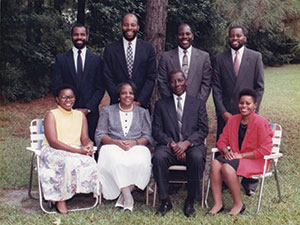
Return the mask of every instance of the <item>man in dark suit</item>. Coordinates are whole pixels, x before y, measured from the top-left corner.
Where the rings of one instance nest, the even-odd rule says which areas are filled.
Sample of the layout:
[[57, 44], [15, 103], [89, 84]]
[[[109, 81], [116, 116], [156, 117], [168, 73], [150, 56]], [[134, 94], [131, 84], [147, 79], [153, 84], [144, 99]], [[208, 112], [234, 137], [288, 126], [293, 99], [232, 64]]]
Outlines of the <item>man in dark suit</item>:
[[[244, 46], [244, 44], [247, 40], [245, 30], [242, 26], [232, 26], [229, 30], [229, 36], [228, 40], [231, 48], [224, 52], [216, 56], [216, 64], [214, 67], [214, 74], [212, 83], [213, 91], [213, 95], [217, 117], [217, 140], [221, 133], [228, 119], [233, 115], [239, 113], [238, 105], [239, 101], [239, 94], [242, 89], [249, 88], [256, 90], [258, 96], [257, 101], [258, 105], [255, 112], [258, 112], [264, 91], [264, 71], [262, 59], [262, 55], [258, 52], [249, 49]], [[248, 179], [243, 179], [242, 184], [244, 187], [247, 195], [252, 195], [257, 186], [257, 182], [249, 186], [252, 181]]]
[[194, 38], [191, 27], [187, 24], [181, 24], [178, 28], [176, 38], [178, 42], [178, 47], [169, 51], [163, 53], [160, 59], [158, 70], [158, 84], [159, 92], [162, 98], [167, 97], [172, 95], [172, 92], [168, 88], [168, 77], [169, 73], [175, 69], [182, 69], [185, 74], [188, 81], [187, 90], [187, 94], [191, 96], [197, 97], [201, 99], [206, 102], [209, 96], [211, 88], [211, 82], [212, 72], [210, 60], [208, 53], [192, 47], [192, 42]]
[[173, 92], [172, 96], [160, 100], [155, 104], [152, 135], [157, 143], [152, 161], [154, 177], [157, 183], [159, 196], [161, 204], [156, 213], [157, 214], [163, 216], [173, 207], [168, 196], [168, 186], [169, 166], [176, 164], [183, 164], [187, 166], [187, 181], [188, 179], [187, 190], [188, 194], [184, 204], [184, 214], [188, 217], [195, 215], [195, 210], [193, 206], [194, 200], [201, 192], [201, 186], [200, 184], [205, 166], [206, 150], [203, 143], [208, 133], [208, 122], [205, 103], [204, 101], [195, 97], [188, 96], [186, 93], [187, 80], [182, 70], [175, 70], [170, 73], [169, 81], [169, 85]]
[[123, 34], [123, 38], [116, 42], [106, 45], [104, 53], [104, 75], [106, 80], [107, 90], [111, 99], [111, 104], [118, 103], [117, 85], [127, 80], [131, 80], [137, 87], [134, 104], [148, 108], [155, 83], [156, 73], [156, 65], [155, 52], [153, 47], [151, 44], [136, 37], [139, 30], [138, 19], [134, 14], [129, 13], [124, 16], [121, 27]]
[[68, 51], [57, 56], [53, 70], [52, 85], [53, 93], [62, 84], [68, 84], [74, 86], [76, 97], [74, 108], [83, 112], [87, 116], [89, 136], [91, 140], [94, 140], [94, 135], [99, 116], [99, 111], [98, 106], [104, 94], [105, 89], [104, 84], [102, 60], [99, 56], [97, 56], [86, 48], [86, 44], [88, 40], [87, 28], [81, 24], [77, 24], [72, 27], [71, 34], [71, 39], [73, 43], [73, 47]]

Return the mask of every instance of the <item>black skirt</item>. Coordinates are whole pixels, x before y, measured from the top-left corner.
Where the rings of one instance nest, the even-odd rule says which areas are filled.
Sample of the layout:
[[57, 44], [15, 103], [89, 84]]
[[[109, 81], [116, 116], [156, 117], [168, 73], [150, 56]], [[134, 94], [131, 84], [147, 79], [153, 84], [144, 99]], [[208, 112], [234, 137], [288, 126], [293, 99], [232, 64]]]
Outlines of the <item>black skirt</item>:
[[221, 162], [226, 163], [233, 167], [235, 170], [236, 171], [237, 171], [239, 164], [239, 159], [235, 159], [229, 160], [225, 159], [224, 156], [219, 156], [215, 159]]

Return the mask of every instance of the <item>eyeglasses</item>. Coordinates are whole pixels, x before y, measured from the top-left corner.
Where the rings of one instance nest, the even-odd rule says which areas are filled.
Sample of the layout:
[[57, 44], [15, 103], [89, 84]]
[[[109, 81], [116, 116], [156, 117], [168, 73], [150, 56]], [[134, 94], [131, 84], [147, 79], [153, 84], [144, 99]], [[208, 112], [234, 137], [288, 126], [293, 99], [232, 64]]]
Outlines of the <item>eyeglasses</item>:
[[60, 99], [64, 101], [71, 100], [69, 101], [73, 101], [75, 98], [75, 96], [60, 96]]

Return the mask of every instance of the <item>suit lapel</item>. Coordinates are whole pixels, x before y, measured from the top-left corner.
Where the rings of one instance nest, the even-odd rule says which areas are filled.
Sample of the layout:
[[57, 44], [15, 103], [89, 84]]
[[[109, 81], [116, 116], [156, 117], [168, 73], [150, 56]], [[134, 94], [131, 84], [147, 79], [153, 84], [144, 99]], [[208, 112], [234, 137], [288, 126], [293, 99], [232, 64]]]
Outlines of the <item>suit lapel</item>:
[[171, 121], [175, 128], [177, 135], [179, 130], [178, 125], [176, 109], [174, 103], [173, 95], [167, 99], [167, 103], [166, 104], [168, 113], [170, 117]]
[[225, 67], [229, 76], [233, 83], [235, 83], [237, 78], [236, 77], [234, 70], [232, 58], [231, 49], [230, 49], [227, 51], [226, 52], [224, 61]]
[[170, 55], [171, 59], [171, 62], [173, 62], [173, 69], [180, 69], [181, 67], [179, 59], [178, 48], [178, 47], [172, 50], [171, 51]]
[[195, 76], [194, 76], [197, 71], [197, 62], [199, 62], [199, 58], [198, 60], [199, 55], [197, 51], [193, 48], [192, 47], [191, 55], [191, 59], [189, 68], [188, 77], [189, 82], [192, 83]]
[[124, 50], [123, 41], [122, 37], [117, 43], [118, 43], [117, 48], [117, 52], [118, 52], [117, 56], [120, 63], [122, 69], [124, 73], [128, 78], [129, 76], [127, 67], [127, 63], [125, 54], [126, 54]]
[[191, 98], [188, 98], [190, 97], [186, 95], [184, 106], [182, 120], [182, 131], [183, 135], [185, 133], [184, 131], [189, 119], [189, 116], [192, 111], [193, 103]]
[[77, 88], [80, 89], [84, 86], [84, 85], [88, 76], [91, 60], [90, 61], [91, 55], [91, 54], [89, 50], [87, 48], [86, 53], [84, 66], [83, 75], [80, 79], [81, 79], [79, 84], [81, 85]]
[[[132, 77], [133, 79], [136, 75], [136, 71], [139, 69], [137, 68], [140, 63], [140, 61], [142, 58], [142, 53], [144, 52], [142, 48], [143, 48], [142, 44], [139, 39], [137, 39], [136, 44], [136, 46], [134, 60], [132, 75]], [[127, 73], [128, 75], [128, 72]]]
[[73, 78], [74, 82], [76, 85], [76, 86], [78, 90], [77, 82], [78, 84], [77, 80], [77, 76], [75, 68], [74, 58], [73, 57], [73, 53], [72, 49], [67, 52], [67, 56], [66, 58], [67, 64], [69, 68], [71, 74]]

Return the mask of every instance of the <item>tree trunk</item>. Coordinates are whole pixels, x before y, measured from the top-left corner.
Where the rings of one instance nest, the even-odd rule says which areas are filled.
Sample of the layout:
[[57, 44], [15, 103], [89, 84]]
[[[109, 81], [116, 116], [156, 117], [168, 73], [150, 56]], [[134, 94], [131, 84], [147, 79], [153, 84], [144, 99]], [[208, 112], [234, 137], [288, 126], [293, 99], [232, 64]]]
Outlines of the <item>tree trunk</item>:
[[[144, 33], [144, 38], [145, 40], [150, 42], [154, 46], [156, 53], [156, 59], [158, 63], [158, 61], [162, 53], [165, 49], [166, 28], [167, 8], [168, 4], [168, 0], [147, 0], [146, 11], [146, 21]], [[159, 95], [157, 85], [157, 80], [156, 83], [151, 100], [151, 111], [153, 112], [154, 103], [159, 99]]]
[[85, 0], [78, 0], [78, 4], [77, 19], [77, 23], [83, 24], [84, 26], [85, 22]]

